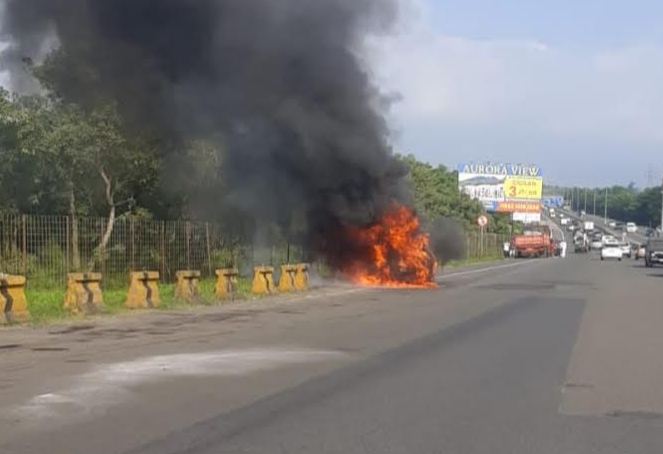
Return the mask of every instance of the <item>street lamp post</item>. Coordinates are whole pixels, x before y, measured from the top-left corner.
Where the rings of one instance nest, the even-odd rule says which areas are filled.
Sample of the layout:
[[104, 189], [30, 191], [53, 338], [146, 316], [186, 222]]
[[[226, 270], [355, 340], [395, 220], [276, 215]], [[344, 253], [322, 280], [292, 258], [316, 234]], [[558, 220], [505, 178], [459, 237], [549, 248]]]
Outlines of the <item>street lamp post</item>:
[[604, 211], [604, 224], [607, 224], [607, 219], [608, 201], [608, 189], [606, 186], [605, 192]]
[[596, 189], [594, 189], [593, 192], [593, 215], [596, 216]]
[[662, 198], [662, 202], [661, 219], [661, 230], [663, 233], [663, 183], [661, 189]]

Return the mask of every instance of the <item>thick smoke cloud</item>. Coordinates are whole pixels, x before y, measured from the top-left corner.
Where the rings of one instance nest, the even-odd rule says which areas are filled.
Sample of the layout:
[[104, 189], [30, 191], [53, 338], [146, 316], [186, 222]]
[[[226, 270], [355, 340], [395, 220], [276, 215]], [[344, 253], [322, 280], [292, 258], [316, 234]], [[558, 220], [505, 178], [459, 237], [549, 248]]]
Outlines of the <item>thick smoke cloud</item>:
[[430, 224], [427, 229], [430, 233], [430, 245], [438, 260], [443, 264], [453, 260], [460, 260], [466, 258], [466, 239], [464, 230], [457, 220], [443, 217], [440, 217], [433, 220]]
[[[17, 70], [24, 58], [38, 58], [46, 47], [58, 46], [62, 55], [73, 64], [55, 75], [55, 89], [63, 98], [86, 105], [109, 99], [116, 101], [131, 126], [151, 129], [175, 144], [198, 139], [213, 140], [223, 152], [223, 178], [228, 200], [260, 222], [271, 221], [287, 226], [297, 214], [314, 242], [340, 225], [370, 223], [394, 200], [404, 200], [403, 170], [387, 147], [387, 127], [378, 107], [382, 101], [362, 62], [358, 49], [366, 35], [387, 30], [395, 16], [395, 3], [380, 0], [5, 0], [3, 35], [11, 44], [1, 57], [6, 68]], [[210, 194], [209, 199], [219, 204], [218, 194]]]

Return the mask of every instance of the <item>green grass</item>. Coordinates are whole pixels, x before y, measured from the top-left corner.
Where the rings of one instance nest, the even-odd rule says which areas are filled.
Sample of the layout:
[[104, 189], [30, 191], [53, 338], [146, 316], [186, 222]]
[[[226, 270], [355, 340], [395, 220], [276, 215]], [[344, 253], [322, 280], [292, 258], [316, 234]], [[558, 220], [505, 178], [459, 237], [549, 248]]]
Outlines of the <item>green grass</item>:
[[479, 257], [475, 257], [462, 260], [457, 260], [451, 261], [444, 266], [444, 268], [449, 268], [451, 269], [464, 267], [473, 265], [500, 261], [504, 260], [503, 255], [499, 254], [490, 255]]
[[[74, 318], [64, 307], [65, 286], [54, 285], [50, 288], [26, 289], [26, 295], [28, 302], [28, 308], [31, 314], [32, 323], [38, 325]], [[114, 286], [110, 288], [103, 288], [105, 314], [114, 315], [129, 312], [125, 305], [128, 287]], [[169, 310], [186, 308], [192, 306], [189, 302], [175, 298], [175, 284], [160, 284], [159, 289], [161, 300], [160, 310]], [[196, 305], [212, 306], [226, 302], [216, 298], [215, 293], [216, 279], [202, 279], [199, 284], [200, 298], [196, 301]], [[252, 297], [251, 292], [252, 282], [250, 278], [239, 278], [235, 300], [240, 300]]]
[[51, 289], [26, 289], [26, 296], [28, 303], [28, 309], [31, 315], [32, 322], [35, 324], [41, 324], [50, 321], [60, 320], [68, 317], [69, 315], [63, 306], [65, 291], [59, 289], [55, 290]]

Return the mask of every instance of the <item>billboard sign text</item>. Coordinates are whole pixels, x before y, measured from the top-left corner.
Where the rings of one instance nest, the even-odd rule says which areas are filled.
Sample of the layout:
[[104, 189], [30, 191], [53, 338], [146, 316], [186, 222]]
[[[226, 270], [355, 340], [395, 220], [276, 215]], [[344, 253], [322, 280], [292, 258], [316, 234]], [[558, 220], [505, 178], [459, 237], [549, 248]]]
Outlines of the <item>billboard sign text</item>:
[[511, 213], [515, 212], [532, 213], [540, 211], [543, 188], [543, 180], [541, 167], [518, 164], [490, 163], [484, 164], [461, 164], [458, 168], [459, 189], [469, 196], [482, 202], [486, 210], [490, 212], [496, 212]]

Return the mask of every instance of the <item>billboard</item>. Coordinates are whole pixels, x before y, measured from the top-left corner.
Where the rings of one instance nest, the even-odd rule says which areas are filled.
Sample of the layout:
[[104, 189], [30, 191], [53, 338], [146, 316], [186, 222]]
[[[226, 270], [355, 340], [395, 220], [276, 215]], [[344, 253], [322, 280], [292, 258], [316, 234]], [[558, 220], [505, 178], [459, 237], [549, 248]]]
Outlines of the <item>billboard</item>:
[[529, 213], [513, 212], [513, 221], [520, 222], [527, 224], [534, 223], [541, 223], [541, 212], [535, 213]]
[[535, 213], [540, 211], [543, 188], [542, 170], [536, 166], [517, 164], [495, 163], [486, 163], [482, 164], [462, 164], [458, 166], [458, 181], [460, 191], [482, 202], [486, 210], [490, 212], [515, 213]]
[[565, 202], [565, 198], [562, 196], [545, 196], [542, 201], [544, 206], [548, 208], [561, 208], [564, 206]]

